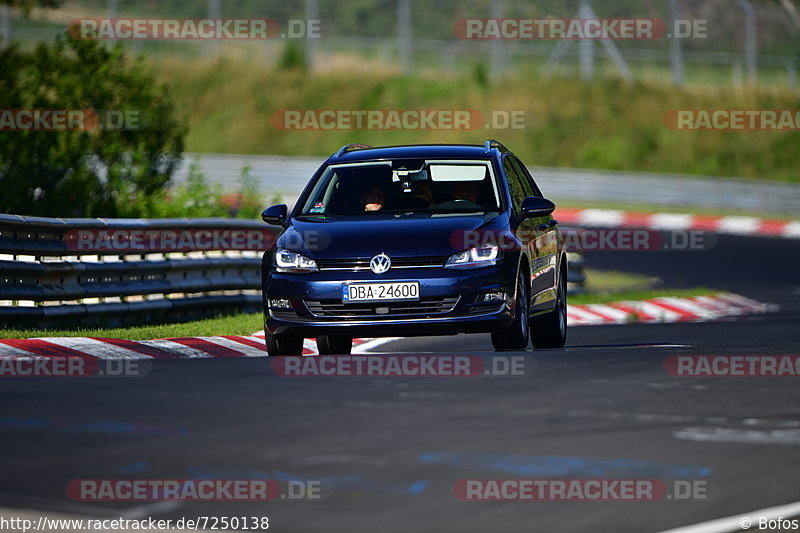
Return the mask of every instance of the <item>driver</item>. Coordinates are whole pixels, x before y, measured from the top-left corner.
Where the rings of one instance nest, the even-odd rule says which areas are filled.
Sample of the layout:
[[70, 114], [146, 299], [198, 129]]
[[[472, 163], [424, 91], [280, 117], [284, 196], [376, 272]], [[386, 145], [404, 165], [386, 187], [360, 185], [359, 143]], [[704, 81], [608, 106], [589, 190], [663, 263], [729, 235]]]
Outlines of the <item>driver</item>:
[[453, 200], [465, 200], [477, 204], [480, 193], [477, 183], [469, 181], [470, 182], [458, 182], [455, 184], [452, 192]]
[[378, 211], [382, 209], [386, 202], [386, 197], [385, 193], [381, 187], [375, 186], [362, 194], [360, 199], [365, 211]]

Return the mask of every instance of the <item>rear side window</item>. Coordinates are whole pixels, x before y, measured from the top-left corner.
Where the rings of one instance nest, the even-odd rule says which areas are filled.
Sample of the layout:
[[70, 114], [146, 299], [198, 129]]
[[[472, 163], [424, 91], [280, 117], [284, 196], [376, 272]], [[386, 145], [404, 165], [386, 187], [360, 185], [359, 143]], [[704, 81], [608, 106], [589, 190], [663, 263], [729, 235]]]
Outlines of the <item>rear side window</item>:
[[525, 180], [520, 177], [512, 164], [510, 156], [503, 159], [503, 165], [505, 176], [506, 174], [510, 194], [512, 199], [513, 209], [515, 214], [520, 212], [521, 206], [524, 198], [528, 196], [530, 191], [525, 189], [524, 184]]
[[532, 193], [528, 195], [531, 196], [542, 197], [541, 192], [530, 174], [521, 162], [516, 157], [512, 157], [512, 162], [518, 172], [518, 174], [525, 183]]

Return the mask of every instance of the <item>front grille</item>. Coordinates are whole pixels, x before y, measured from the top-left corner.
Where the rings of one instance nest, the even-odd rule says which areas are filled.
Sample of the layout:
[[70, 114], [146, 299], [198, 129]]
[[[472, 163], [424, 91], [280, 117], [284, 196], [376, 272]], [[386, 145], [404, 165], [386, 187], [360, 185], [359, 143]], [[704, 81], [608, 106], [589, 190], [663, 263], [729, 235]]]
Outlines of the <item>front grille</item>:
[[[375, 319], [405, 317], [420, 317], [444, 314], [452, 310], [458, 301], [457, 297], [432, 297], [422, 298], [418, 301], [354, 303], [343, 303], [338, 300], [306, 300], [305, 304], [310, 312], [316, 317], [325, 318], [355, 319], [364, 318], [371, 318]], [[388, 312], [379, 313], [378, 308], [385, 312], [388, 308]]]
[[[391, 257], [391, 269], [402, 268], [431, 268], [442, 267], [447, 259], [447, 256], [427, 256], [423, 257]], [[319, 270], [341, 270], [352, 271], [369, 270], [371, 257], [369, 258], [343, 259], [334, 259], [316, 260]]]

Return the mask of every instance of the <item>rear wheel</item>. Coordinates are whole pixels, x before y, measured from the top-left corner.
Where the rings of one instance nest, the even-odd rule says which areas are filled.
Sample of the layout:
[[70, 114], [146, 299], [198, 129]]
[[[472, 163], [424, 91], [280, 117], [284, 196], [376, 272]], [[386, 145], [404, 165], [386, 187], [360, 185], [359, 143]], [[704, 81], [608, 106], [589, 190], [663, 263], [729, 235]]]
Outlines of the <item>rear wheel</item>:
[[336, 336], [318, 336], [316, 340], [318, 351], [320, 355], [347, 355], [351, 353], [352, 345], [352, 337]]
[[491, 333], [492, 344], [496, 351], [507, 350], [526, 350], [529, 342], [528, 311], [527, 278], [520, 269], [517, 282], [518, 286], [514, 305], [515, 309], [514, 319], [510, 326]]
[[567, 277], [563, 272], [559, 279], [556, 304], [553, 310], [541, 316], [532, 318], [530, 327], [533, 347], [539, 349], [552, 349], [563, 348], [566, 342], [567, 330], [567, 291], [566, 287]]
[[281, 335], [274, 335], [265, 330], [265, 340], [268, 356], [295, 356], [302, 355], [304, 338], [288, 337]]

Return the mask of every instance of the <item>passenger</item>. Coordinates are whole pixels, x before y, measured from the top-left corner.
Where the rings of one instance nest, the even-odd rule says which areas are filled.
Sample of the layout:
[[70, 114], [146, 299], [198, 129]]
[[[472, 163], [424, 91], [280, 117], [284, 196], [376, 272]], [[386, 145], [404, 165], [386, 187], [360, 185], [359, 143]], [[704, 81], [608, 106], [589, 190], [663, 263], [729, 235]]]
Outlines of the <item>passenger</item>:
[[386, 201], [386, 197], [385, 193], [381, 187], [375, 186], [362, 194], [360, 199], [365, 211], [380, 211], [385, 205]]

